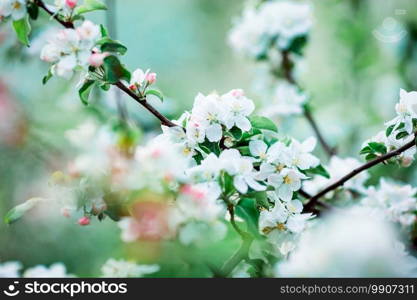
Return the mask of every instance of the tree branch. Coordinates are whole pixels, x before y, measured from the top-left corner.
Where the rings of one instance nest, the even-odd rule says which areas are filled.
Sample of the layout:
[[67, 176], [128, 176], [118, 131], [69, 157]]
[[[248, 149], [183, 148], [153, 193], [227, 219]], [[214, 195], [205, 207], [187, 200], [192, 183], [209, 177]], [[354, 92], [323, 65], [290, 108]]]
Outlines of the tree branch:
[[304, 211], [311, 211], [314, 207], [319, 202], [319, 198], [323, 197], [325, 195], [329, 192], [336, 189], [355, 176], [364, 171], [374, 166], [391, 158], [399, 155], [403, 152], [411, 148], [417, 144], [415, 140], [417, 136], [417, 131], [414, 135], [414, 139], [401, 147], [375, 159], [366, 163], [359, 167], [353, 170], [349, 173], [326, 188], [317, 194], [311, 197], [307, 203], [304, 207]]
[[[319, 142], [326, 153], [330, 157], [336, 154], [335, 148], [330, 147], [326, 141], [311, 113], [308, 108], [303, 107], [303, 113], [306, 119], [312, 128]], [[293, 68], [293, 64], [289, 56], [289, 51], [282, 51], [282, 61], [281, 66], [283, 71], [284, 77], [288, 82], [294, 85], [298, 86], [298, 85], [293, 76], [292, 72]]]
[[[146, 109], [158, 119], [160, 120], [161, 124], [170, 127], [179, 126], [168, 119], [160, 113], [151, 105], [146, 101], [146, 98], [141, 98], [133, 92], [122, 83], [118, 82], [119, 83], [113, 84], [123, 91]], [[35, 4], [37, 5], [50, 15], [57, 21], [66, 28], [74, 29], [75, 27], [73, 23], [74, 22], [61, 20], [60, 17], [50, 10], [42, 0], [35, 0]]]

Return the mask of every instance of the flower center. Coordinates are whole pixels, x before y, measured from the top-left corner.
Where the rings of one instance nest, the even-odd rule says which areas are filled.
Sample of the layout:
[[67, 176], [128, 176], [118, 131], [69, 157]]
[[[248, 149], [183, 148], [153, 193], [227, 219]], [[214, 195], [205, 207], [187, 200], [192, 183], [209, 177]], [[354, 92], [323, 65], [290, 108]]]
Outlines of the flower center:
[[291, 184], [293, 181], [291, 177], [287, 176], [285, 176], [283, 180], [285, 184]]

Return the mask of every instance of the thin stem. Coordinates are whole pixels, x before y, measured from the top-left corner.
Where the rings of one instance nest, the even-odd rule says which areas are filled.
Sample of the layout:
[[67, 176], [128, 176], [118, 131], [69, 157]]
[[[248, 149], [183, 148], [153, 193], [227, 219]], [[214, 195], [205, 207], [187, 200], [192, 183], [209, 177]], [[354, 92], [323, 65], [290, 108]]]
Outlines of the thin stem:
[[[153, 115], [160, 120], [161, 124], [170, 127], [179, 126], [168, 119], [160, 113], [151, 105], [146, 101], [146, 98], [141, 98], [134, 93], [121, 82], [118, 82], [114, 85], [127, 94], [137, 102], [148, 110]], [[42, 0], [35, 0], [35, 4], [37, 5], [50, 15], [61, 24], [66, 28], [71, 28], [71, 29], [75, 28], [73, 22], [61, 20], [58, 15], [54, 14], [45, 4]]]
[[45, 11], [50, 15], [57, 21], [62, 25], [67, 28], [69, 28], [74, 29], [75, 27], [73, 23], [74, 22], [61, 20], [59, 16], [48, 8], [46, 4], [41, 0], [35, 0], [35, 2], [33, 2]]
[[304, 207], [304, 211], [311, 211], [318, 202], [320, 198], [327, 194], [327, 193], [336, 189], [355, 176], [364, 171], [370, 168], [391, 158], [399, 155], [403, 152], [411, 148], [417, 144], [415, 140], [417, 136], [417, 131], [414, 135], [414, 139], [401, 147], [386, 154], [366, 163], [359, 167], [353, 170], [352, 171], [317, 194], [311, 197], [307, 203]]
[[[108, 9], [106, 12], [106, 22], [109, 33], [114, 39], [117, 39], [118, 32], [117, 27], [117, 23], [116, 14], [117, 16], [116, 8], [116, 4], [115, 0], [106, 0], [106, 5]], [[115, 98], [118, 115], [120, 120], [125, 124], [128, 118], [128, 112], [126, 107], [126, 103], [122, 100], [122, 97], [120, 89], [119, 89], [115, 91]]]
[[158, 119], [160, 120], [161, 124], [170, 127], [172, 127], [179, 126], [168, 119], [160, 113], [151, 105], [147, 102], [146, 98], [141, 98], [133, 92], [121, 82], [118, 82], [114, 85], [116, 86], [121, 90], [123, 91], [137, 102], [143, 106]]
[[[326, 141], [314, 118], [308, 108], [303, 108], [303, 113], [306, 119], [312, 128], [317, 138], [323, 149], [329, 157], [331, 157], [336, 154], [335, 148], [330, 147]], [[293, 68], [293, 63], [290, 58], [288, 51], [282, 51], [282, 61], [281, 65], [284, 77], [288, 82], [294, 85], [298, 86], [298, 85], [292, 74]]]
[[220, 273], [223, 277], [228, 277], [236, 267], [241, 261], [247, 259], [250, 247], [253, 241], [253, 237], [248, 233], [241, 230], [236, 224], [235, 219], [234, 207], [232, 204], [228, 204], [228, 209], [230, 216], [230, 221], [233, 227], [237, 233], [241, 236], [242, 240], [242, 244], [238, 250], [226, 261], [221, 270]]

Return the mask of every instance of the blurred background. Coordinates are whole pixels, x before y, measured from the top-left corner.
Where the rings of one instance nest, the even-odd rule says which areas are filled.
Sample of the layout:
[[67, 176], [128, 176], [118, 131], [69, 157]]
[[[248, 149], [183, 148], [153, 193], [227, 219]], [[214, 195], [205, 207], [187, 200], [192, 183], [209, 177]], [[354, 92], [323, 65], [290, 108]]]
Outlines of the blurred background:
[[[302, 68], [301, 83], [311, 96], [315, 117], [326, 137], [332, 145], [337, 145], [341, 157], [357, 157], [362, 143], [383, 128], [383, 122], [394, 117], [394, 106], [398, 99], [399, 89], [417, 90], [417, 3], [413, 0], [385, 0], [383, 6], [379, 0], [314, 0], [315, 24]], [[246, 1], [232, 0], [110, 0], [108, 4], [115, 7], [107, 16], [105, 12], [91, 14], [93, 21], [111, 25], [113, 32], [129, 49], [123, 60], [130, 69], [150, 68], [158, 74], [157, 86], [167, 96], [164, 104], [154, 103], [160, 110], [171, 118], [178, 117], [184, 110], [190, 109], [197, 92], [208, 93], [215, 90], [222, 93], [234, 88], [243, 88], [256, 103], [259, 95], [253, 89], [256, 67], [247, 59], [235, 55], [227, 44], [227, 36], [233, 21], [240, 13]], [[31, 47], [27, 49], [19, 44], [9, 25], [0, 24], [0, 216], [4, 215], [13, 206], [37, 195], [41, 181], [64, 164], [71, 155], [64, 133], [94, 115], [109, 123], [116, 117], [115, 93], [101, 94], [95, 93], [91, 104], [86, 108], [80, 103], [76, 88], [77, 80], [70, 82], [54, 78], [43, 87], [41, 81], [49, 66], [39, 60], [39, 52], [44, 43], [44, 33], [52, 23], [44, 16], [34, 27]], [[65, 263], [69, 271], [80, 276], [97, 276], [100, 266], [110, 257], [124, 257], [136, 250], [125, 247], [119, 237], [120, 231], [112, 221], [107, 220], [99, 225], [81, 227], [58, 216], [54, 219], [44, 218], [38, 212], [10, 227], [0, 224], [0, 261], [19, 260], [26, 266], [49, 264], [58, 261]], [[394, 165], [374, 168], [370, 183], [378, 182], [380, 176], [387, 175], [411, 184], [417, 185], [417, 168], [400, 169]], [[145, 134], [159, 130], [159, 125], [148, 113], [129, 99], [125, 98], [129, 116]], [[280, 121], [281, 130], [300, 139], [312, 135], [311, 129], [301, 116]]]

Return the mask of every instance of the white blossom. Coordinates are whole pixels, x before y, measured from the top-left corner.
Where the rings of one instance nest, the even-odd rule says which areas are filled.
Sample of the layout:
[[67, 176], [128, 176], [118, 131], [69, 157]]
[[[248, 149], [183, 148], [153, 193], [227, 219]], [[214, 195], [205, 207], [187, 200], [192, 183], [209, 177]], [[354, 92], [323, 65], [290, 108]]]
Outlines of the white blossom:
[[3, 16], [5, 18], [11, 16], [14, 21], [22, 19], [26, 16], [27, 12], [26, 3], [27, 5], [27, 0], [2, 0], [0, 3], [0, 21]]
[[65, 265], [61, 263], [53, 263], [49, 268], [45, 266], [41, 265], [38, 265], [32, 268], [27, 269], [23, 274], [23, 277], [30, 278], [63, 278], [74, 277], [74, 275], [68, 274], [67, 273]]
[[101, 269], [104, 278], [117, 278], [142, 277], [145, 275], [151, 274], [159, 271], [160, 267], [157, 265], [140, 265], [129, 261], [112, 259], [107, 260], [105, 264], [104, 264]]
[[19, 277], [19, 272], [22, 268], [22, 264], [20, 262], [14, 261], [8, 261], [10, 262], [5, 262], [0, 264], [0, 278], [15, 278]]
[[348, 210], [325, 217], [323, 222], [318, 222], [302, 234], [296, 248], [289, 257], [289, 259], [278, 264], [276, 268], [276, 276], [293, 277], [348, 277], [415, 276], [417, 268], [416, 259], [399, 251], [397, 246], [398, 237], [392, 227], [379, 217], [371, 215], [369, 209], [353, 208]]
[[417, 192], [417, 188], [414, 188], [410, 185], [403, 185], [388, 181], [384, 179], [381, 179], [379, 187], [372, 186], [367, 189], [365, 197], [362, 201], [363, 205], [373, 208], [382, 210], [389, 220], [396, 222], [407, 228], [416, 221], [415, 211], [417, 211], [417, 200], [416, 196]]

